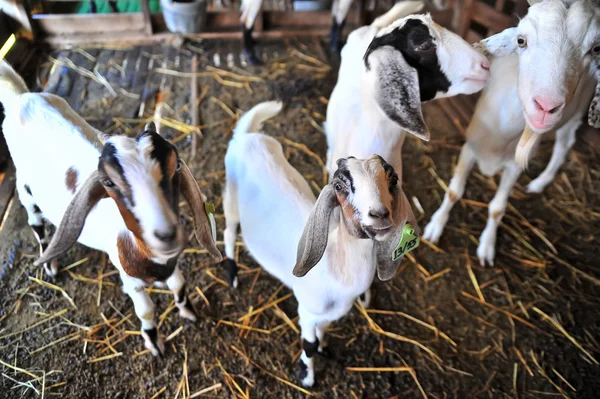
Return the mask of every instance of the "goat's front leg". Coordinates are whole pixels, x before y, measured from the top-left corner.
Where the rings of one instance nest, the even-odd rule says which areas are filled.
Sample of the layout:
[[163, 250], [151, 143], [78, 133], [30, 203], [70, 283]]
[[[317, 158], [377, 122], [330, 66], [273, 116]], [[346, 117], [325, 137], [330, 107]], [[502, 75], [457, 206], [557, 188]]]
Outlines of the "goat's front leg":
[[576, 140], [576, 131], [582, 123], [582, 113], [578, 113], [559, 129], [557, 130], [555, 143], [550, 161], [544, 171], [527, 186], [527, 192], [532, 193], [541, 193], [545, 188], [549, 184], [553, 181], [559, 169], [565, 161], [566, 157]]
[[164, 340], [159, 336], [155, 320], [155, 307], [150, 297], [146, 292], [143, 286], [123, 273], [120, 274], [124, 284], [123, 289], [131, 298], [134, 304], [135, 312], [141, 322], [141, 334], [144, 339], [146, 348], [155, 356], [161, 356], [164, 352]]
[[480, 242], [477, 250], [477, 254], [481, 265], [485, 266], [486, 262], [493, 266], [495, 255], [495, 248], [497, 232], [498, 227], [501, 220], [504, 215], [508, 199], [514, 185], [518, 179], [521, 173], [520, 168], [514, 162], [510, 162], [504, 169], [498, 189], [493, 199], [489, 204], [488, 209], [489, 214], [486, 227], [480, 237]]
[[167, 287], [173, 292], [176, 305], [179, 311], [181, 317], [195, 322], [197, 319], [197, 315], [185, 291], [185, 280], [179, 268], [175, 267], [173, 274], [166, 280]]
[[302, 346], [303, 350], [299, 360], [299, 369], [298, 374], [304, 387], [312, 387], [315, 381], [313, 360], [314, 356], [319, 350], [319, 340], [316, 335], [317, 327], [317, 321], [314, 316], [300, 305], [298, 306], [299, 322], [301, 330]]
[[450, 212], [456, 202], [462, 198], [467, 180], [471, 170], [475, 163], [476, 158], [472, 149], [466, 143], [461, 150], [460, 156], [448, 189], [445, 195], [442, 203], [439, 209], [435, 212], [430, 221], [425, 228], [423, 238], [433, 243], [437, 243], [443, 232], [448, 220]]
[[325, 336], [326, 329], [328, 328], [331, 323], [330, 321], [324, 321], [316, 324], [316, 332], [317, 342], [319, 343], [318, 348], [318, 352], [322, 355], [328, 357], [332, 357], [332, 354], [327, 344]]

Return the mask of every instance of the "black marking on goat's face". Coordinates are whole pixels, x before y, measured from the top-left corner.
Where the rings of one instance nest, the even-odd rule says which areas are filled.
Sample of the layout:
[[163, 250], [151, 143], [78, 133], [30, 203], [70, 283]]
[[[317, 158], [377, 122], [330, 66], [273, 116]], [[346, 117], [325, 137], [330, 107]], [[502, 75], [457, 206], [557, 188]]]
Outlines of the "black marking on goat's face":
[[27, 185], [24, 185], [24, 188], [28, 195], [29, 194], [31, 196], [32, 196], [32, 192], [29, 185], [25, 184]]
[[39, 214], [43, 213], [42, 212], [40, 208], [35, 204], [34, 203], [33, 208], [34, 213]]
[[338, 202], [342, 209], [344, 223], [351, 235], [360, 238], [373, 238], [378, 235], [385, 234], [392, 226], [391, 213], [395, 189], [398, 179], [393, 167], [385, 162], [378, 154], [361, 161], [353, 157], [337, 160], [338, 168], [334, 174], [332, 182]]
[[370, 69], [369, 58], [370, 54], [379, 48], [385, 46], [390, 46], [401, 52], [404, 58], [409, 65], [417, 71], [419, 83], [421, 102], [427, 101], [435, 98], [436, 94], [440, 92], [445, 93], [450, 88], [451, 84], [447, 76], [442, 72], [437, 53], [437, 46], [436, 39], [422, 20], [418, 18], [408, 18], [404, 24], [390, 32], [374, 38], [368, 48], [364, 56], [364, 64], [368, 71]]
[[179, 253], [183, 245], [183, 233], [178, 220], [179, 187], [180, 183], [179, 171], [181, 166], [175, 147], [153, 131], [145, 131], [134, 139], [121, 136], [112, 136], [106, 144], [99, 161], [98, 171], [108, 195], [114, 199], [129, 230], [133, 232], [138, 239], [144, 242], [155, 255], [164, 258], [171, 258]]

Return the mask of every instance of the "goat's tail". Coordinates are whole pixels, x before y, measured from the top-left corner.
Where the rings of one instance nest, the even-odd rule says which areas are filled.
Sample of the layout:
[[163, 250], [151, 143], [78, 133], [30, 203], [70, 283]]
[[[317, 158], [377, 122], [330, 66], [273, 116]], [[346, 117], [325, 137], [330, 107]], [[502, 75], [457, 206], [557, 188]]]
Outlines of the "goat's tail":
[[6, 104], [22, 94], [26, 93], [29, 91], [26, 84], [19, 74], [3, 59], [0, 63], [0, 103]]
[[411, 14], [419, 12], [424, 6], [424, 2], [419, 0], [420, 1], [402, 1], [397, 3], [386, 13], [376, 18], [372, 24], [374, 26], [378, 29], [384, 28], [388, 26], [398, 19], [403, 18]]
[[281, 111], [282, 107], [282, 103], [278, 101], [270, 101], [258, 104], [248, 111], [240, 118], [234, 130], [234, 136], [241, 135], [247, 133], [259, 132], [261, 129], [264, 121], [273, 117]]

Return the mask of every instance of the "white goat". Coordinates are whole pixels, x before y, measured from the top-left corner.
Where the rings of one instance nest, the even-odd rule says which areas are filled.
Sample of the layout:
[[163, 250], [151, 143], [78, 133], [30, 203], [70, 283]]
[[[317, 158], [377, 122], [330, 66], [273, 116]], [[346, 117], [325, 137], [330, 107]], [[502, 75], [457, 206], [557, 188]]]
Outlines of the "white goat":
[[[120, 273], [124, 289], [133, 301], [147, 349], [157, 356], [164, 348], [158, 334], [154, 317], [154, 306], [144, 287], [152, 283], [166, 285], [173, 293], [182, 318], [196, 320], [195, 312], [185, 293], [185, 281], [176, 263], [184, 244], [183, 230], [178, 217], [179, 191], [192, 209], [198, 240], [216, 260], [222, 258], [213, 240], [211, 226], [204, 205], [205, 198], [188, 168], [178, 156], [175, 147], [155, 133], [152, 125], [135, 139], [122, 136], [104, 136], [73, 111], [64, 99], [52, 94], [29, 93], [23, 79], [5, 62], [0, 62], [0, 101], [6, 109], [3, 130], [10, 153], [16, 166], [17, 188], [21, 202], [27, 210], [28, 220], [40, 244], [42, 253], [36, 264], [43, 264], [50, 275], [58, 273], [55, 261], [50, 268], [46, 264], [68, 249], [77, 241], [89, 247], [106, 252]], [[44, 230], [44, 219], [59, 227], [48, 247]]]
[[[263, 0], [242, 0], [241, 7], [241, 19], [243, 31], [243, 39], [244, 53], [251, 65], [261, 64], [255, 53], [254, 46], [255, 42], [252, 36], [255, 21], [262, 6]], [[353, 0], [334, 0], [332, 6], [332, 24], [330, 32], [330, 44], [333, 51], [340, 53], [342, 36], [346, 18]]]
[[[600, 8], [590, 0], [580, 0], [569, 4], [558, 0], [545, 0], [532, 5], [517, 27], [509, 29], [481, 43], [493, 54], [504, 55], [514, 52], [518, 53], [494, 59], [491, 66], [491, 77], [477, 104], [474, 115], [467, 131], [467, 140], [461, 151], [457, 165], [442, 204], [425, 229], [424, 237], [434, 243], [439, 240], [453, 206], [462, 196], [470, 170], [477, 163], [482, 173], [491, 176], [503, 170], [498, 190], [489, 205], [489, 216], [486, 227], [481, 236], [477, 252], [481, 265], [494, 263], [497, 229], [505, 211], [510, 193], [521, 172], [515, 161], [515, 152], [520, 135], [527, 124], [536, 135], [558, 128], [551, 160], [544, 172], [529, 184], [528, 192], [541, 192], [553, 179], [575, 141], [575, 132], [580, 125], [596, 85], [592, 75], [597, 68], [591, 60], [600, 58]], [[590, 110], [590, 124], [599, 117], [593, 106]], [[600, 90], [596, 90], [596, 97], [600, 96]]]
[[402, 259], [392, 255], [399, 245], [406, 222], [417, 228], [410, 205], [399, 184], [393, 168], [377, 155], [364, 160], [350, 158], [338, 160], [338, 167], [331, 184], [325, 185], [317, 201], [303, 176], [286, 161], [280, 142], [256, 131], [260, 130], [263, 121], [277, 114], [281, 108], [281, 102], [268, 102], [257, 105], [239, 120], [225, 158], [226, 172], [226, 187], [224, 195], [224, 208], [226, 223], [224, 237], [228, 268], [235, 268], [235, 246], [238, 224], [242, 229], [245, 246], [259, 264], [293, 290], [299, 304], [298, 311], [303, 343], [303, 352], [300, 359], [300, 373], [304, 386], [312, 386], [314, 382], [313, 355], [325, 350], [324, 335], [327, 325], [347, 314], [356, 298], [367, 290], [373, 281], [376, 270], [380, 279], [387, 280], [393, 277]]
[[332, 173], [335, 169], [335, 160], [342, 157], [353, 156], [363, 158], [373, 154], [379, 154], [393, 166], [402, 180], [401, 148], [405, 138], [405, 131], [428, 141], [429, 133], [421, 112], [421, 103], [437, 98], [477, 92], [482, 89], [489, 75], [489, 61], [457, 35], [434, 23], [429, 15], [407, 15], [424, 7], [422, 1], [404, 1], [396, 5], [387, 13], [376, 19], [372, 25], [359, 28], [351, 33], [342, 51], [338, 81], [330, 98], [325, 126], [328, 144], [327, 166]]

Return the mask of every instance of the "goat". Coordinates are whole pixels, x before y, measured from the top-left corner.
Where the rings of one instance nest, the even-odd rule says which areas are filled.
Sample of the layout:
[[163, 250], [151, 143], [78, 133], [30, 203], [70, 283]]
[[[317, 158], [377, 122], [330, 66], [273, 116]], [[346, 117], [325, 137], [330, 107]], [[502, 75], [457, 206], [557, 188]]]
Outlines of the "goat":
[[[25, 82], [4, 60], [0, 65], [0, 102], [4, 105], [6, 117], [3, 124], [3, 131], [16, 168], [17, 188], [20, 199], [28, 214], [28, 222], [40, 244], [42, 255], [34, 264], [43, 264], [49, 275], [56, 275], [58, 269], [54, 259], [78, 241], [88, 247], [106, 252], [120, 273], [124, 290], [132, 298], [136, 314], [141, 321], [141, 330], [147, 348], [155, 355], [163, 353], [163, 344], [158, 334], [154, 317], [154, 306], [144, 287], [150, 284], [165, 285], [172, 291], [181, 316], [191, 320], [197, 319], [194, 310], [185, 293], [185, 280], [176, 263], [184, 244], [183, 227], [179, 224], [178, 207], [180, 192], [189, 205], [194, 219], [196, 236], [201, 245], [217, 260], [223, 258], [215, 245], [210, 220], [204, 205], [206, 200], [187, 166], [179, 157], [175, 147], [156, 133], [153, 124], [148, 124], [144, 132], [134, 139], [123, 136], [106, 136], [86, 123], [61, 97], [46, 93], [29, 93]], [[44, 219], [59, 227], [49, 245], [44, 232]]]
[[456, 35], [436, 24], [429, 15], [406, 15], [420, 10], [424, 4], [420, 1], [404, 1], [393, 7], [389, 12], [378, 18], [369, 26], [362, 27], [350, 33], [347, 43], [342, 50], [338, 80], [328, 104], [325, 128], [328, 143], [327, 166], [331, 173], [335, 170], [335, 160], [346, 156], [366, 157], [374, 153], [380, 155], [392, 165], [402, 180], [402, 168], [401, 151], [406, 131], [424, 140], [429, 140], [429, 132], [423, 119], [421, 103], [437, 98], [477, 92], [482, 89], [489, 75], [489, 60]]
[[[257, 65], [261, 63], [255, 52], [255, 42], [252, 36], [255, 21], [262, 6], [263, 0], [242, 0], [241, 7], [241, 20], [243, 32], [243, 41], [244, 53], [248, 61], [252, 65]], [[330, 44], [332, 51], [339, 53], [341, 49], [342, 32], [344, 27], [346, 18], [353, 0], [334, 0], [332, 6], [332, 24], [330, 32]]]
[[[308, 183], [286, 160], [280, 142], [259, 132], [263, 121], [276, 115], [283, 106], [278, 102], [266, 102], [255, 106], [239, 120], [225, 157], [226, 183], [224, 195], [226, 268], [235, 270], [235, 244], [238, 225], [242, 229], [245, 246], [256, 261], [293, 291], [298, 301], [299, 323], [303, 340], [303, 350], [300, 360], [300, 374], [303, 386], [312, 386], [314, 382], [313, 355], [326, 352], [324, 333], [329, 324], [348, 313], [355, 299], [369, 288], [376, 272], [381, 280], [391, 280], [399, 266], [403, 253], [396, 256], [395, 249], [399, 248], [407, 222], [416, 229], [417, 225], [410, 205], [398, 182], [394, 168], [377, 155], [361, 160], [351, 157], [338, 160], [338, 168], [331, 183], [325, 186], [316, 200]], [[409, 243], [417, 244], [415, 236]]]
[[[476, 163], [484, 175], [493, 176], [499, 171], [503, 171], [498, 190], [489, 205], [489, 216], [476, 252], [481, 264], [493, 264], [495, 256], [495, 245], [498, 226], [505, 212], [509, 195], [522, 170], [515, 161], [515, 152], [521, 133], [526, 126], [537, 136], [557, 128], [556, 140], [550, 162], [542, 174], [528, 184], [527, 191], [534, 193], [541, 192], [553, 179], [575, 140], [575, 132], [580, 125], [596, 86], [592, 75], [596, 70], [600, 56], [600, 8], [589, 0], [580, 0], [568, 3], [557, 0], [545, 0], [533, 4], [518, 25], [483, 41], [480, 46], [499, 56], [491, 63], [491, 77], [478, 102], [450, 184], [441, 205], [425, 229], [424, 237], [434, 243], [438, 242], [454, 204], [462, 198], [468, 175]], [[594, 107], [600, 97], [600, 85], [589, 113], [591, 125], [598, 114]]]

